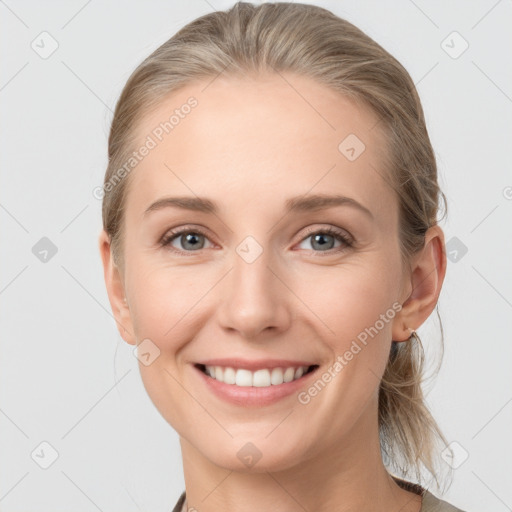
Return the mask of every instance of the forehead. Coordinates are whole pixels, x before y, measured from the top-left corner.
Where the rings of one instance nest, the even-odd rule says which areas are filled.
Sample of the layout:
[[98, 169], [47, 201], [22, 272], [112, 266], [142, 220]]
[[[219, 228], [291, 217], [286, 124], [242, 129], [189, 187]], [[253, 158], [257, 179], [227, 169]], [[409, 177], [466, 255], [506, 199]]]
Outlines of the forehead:
[[190, 84], [170, 94], [153, 110], [142, 118], [137, 129], [137, 149], [144, 145], [151, 146], [132, 173], [126, 208], [142, 212], [149, 202], [166, 195], [195, 195], [217, 198], [226, 207], [246, 208], [253, 203], [260, 208], [282, 203], [289, 197], [311, 193], [338, 193], [352, 197], [372, 209], [376, 216], [384, 216], [389, 222], [395, 200], [382, 165], [386, 156], [386, 142], [379, 128], [377, 115], [362, 103], [358, 103], [310, 78], [291, 74], [271, 74], [248, 78], [222, 76]]

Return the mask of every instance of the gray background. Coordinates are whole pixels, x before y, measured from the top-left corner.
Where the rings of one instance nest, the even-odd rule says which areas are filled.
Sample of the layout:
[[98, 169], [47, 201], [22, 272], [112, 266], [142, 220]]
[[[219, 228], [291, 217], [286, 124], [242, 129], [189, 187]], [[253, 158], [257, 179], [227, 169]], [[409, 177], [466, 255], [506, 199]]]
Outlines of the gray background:
[[[102, 181], [105, 168], [108, 130], [115, 101], [131, 71], [147, 55], [189, 21], [212, 10], [229, 8], [233, 2], [107, 1], [0, 2], [1, 80], [0, 220], [1, 224], [0, 311], [2, 334], [0, 340], [0, 511], [170, 511], [184, 487], [178, 436], [161, 417], [145, 393], [130, 346], [121, 341], [110, 313], [97, 246], [101, 222], [101, 203], [91, 193]], [[499, 512], [512, 509], [512, 390], [510, 374], [512, 350], [512, 175], [511, 168], [512, 122], [512, 4], [511, 0], [449, 1], [383, 1], [314, 2], [353, 22], [403, 62], [417, 84], [439, 165], [441, 184], [449, 200], [449, 221], [442, 223], [452, 255], [439, 305], [445, 331], [446, 353], [440, 376], [427, 387], [429, 405], [456, 453], [454, 483], [444, 498], [467, 511]], [[438, 326], [434, 315], [419, 329], [428, 353], [437, 351]], [[58, 250], [43, 255], [47, 237]], [[52, 448], [40, 444], [47, 441], [59, 455], [52, 465]], [[56, 52], [44, 59], [52, 44], [58, 44]]]

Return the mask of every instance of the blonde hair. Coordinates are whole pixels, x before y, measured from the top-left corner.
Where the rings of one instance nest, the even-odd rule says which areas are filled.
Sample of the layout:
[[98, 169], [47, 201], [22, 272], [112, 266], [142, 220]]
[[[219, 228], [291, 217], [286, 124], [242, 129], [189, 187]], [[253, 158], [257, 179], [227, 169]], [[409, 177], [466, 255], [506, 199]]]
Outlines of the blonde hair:
[[[309, 77], [373, 109], [379, 119], [377, 124], [387, 139], [387, 156], [382, 163], [383, 175], [396, 192], [399, 208], [400, 252], [403, 264], [407, 265], [412, 255], [423, 248], [427, 229], [436, 224], [440, 198], [446, 207], [446, 198], [438, 186], [436, 161], [427, 131], [421, 103], [413, 81], [403, 66], [376, 42], [351, 23], [318, 6], [284, 2], [255, 5], [239, 1], [227, 11], [219, 11], [202, 16], [189, 23], [147, 57], [130, 76], [116, 105], [108, 143], [108, 166], [105, 177], [103, 204], [103, 226], [110, 237], [114, 261], [122, 268], [123, 215], [130, 174], [107, 190], [120, 167], [134, 150], [137, 122], [171, 92], [199, 79], [213, 78], [222, 73], [226, 75], [267, 72], [292, 72]], [[446, 440], [429, 411], [422, 390], [424, 371], [424, 351], [416, 334], [406, 343], [393, 342], [387, 366], [380, 385], [378, 418], [381, 449], [385, 464], [402, 477], [422, 482], [422, 466], [428, 470], [439, 487], [435, 463], [440, 457], [439, 442], [446, 446]]]

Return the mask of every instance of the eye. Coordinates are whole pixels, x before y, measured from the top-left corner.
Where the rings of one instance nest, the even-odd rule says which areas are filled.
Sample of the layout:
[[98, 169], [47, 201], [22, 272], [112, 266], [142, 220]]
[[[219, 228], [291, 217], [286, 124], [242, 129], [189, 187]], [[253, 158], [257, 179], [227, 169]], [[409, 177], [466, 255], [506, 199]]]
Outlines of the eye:
[[[349, 235], [342, 231], [332, 227], [321, 229], [313, 229], [308, 232], [308, 236], [302, 240], [303, 243], [311, 238], [311, 245], [315, 252], [325, 252], [330, 254], [346, 250], [353, 246], [353, 241]], [[335, 247], [334, 245], [337, 240], [341, 244]]]
[[[174, 252], [181, 255], [189, 253], [197, 252], [205, 248], [205, 241], [209, 241], [207, 235], [201, 228], [186, 226], [179, 229], [172, 230], [166, 233], [162, 238], [160, 242], [160, 246], [169, 248]], [[302, 243], [309, 239], [313, 239], [311, 244], [314, 252], [317, 252], [330, 254], [344, 251], [353, 246], [353, 241], [351, 237], [343, 231], [332, 227], [321, 229], [311, 229], [307, 232], [307, 236], [303, 238]], [[337, 240], [339, 242], [338, 246], [334, 246]], [[175, 243], [181, 245], [181, 247], [176, 247]]]
[[[180, 229], [170, 231], [165, 234], [160, 243], [162, 247], [171, 247], [173, 251], [178, 253], [195, 252], [205, 248], [205, 240], [208, 240], [207, 236], [201, 229], [188, 227], [185, 227]], [[175, 247], [174, 242], [181, 245], [181, 247]]]

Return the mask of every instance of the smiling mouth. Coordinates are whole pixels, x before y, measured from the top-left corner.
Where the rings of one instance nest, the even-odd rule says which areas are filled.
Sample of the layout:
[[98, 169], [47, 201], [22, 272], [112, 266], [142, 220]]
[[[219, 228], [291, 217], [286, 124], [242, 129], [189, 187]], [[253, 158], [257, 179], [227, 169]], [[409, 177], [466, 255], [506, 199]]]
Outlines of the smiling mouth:
[[308, 367], [300, 367], [296, 368], [292, 367], [286, 368], [261, 369], [254, 372], [246, 369], [236, 369], [231, 367], [209, 366], [208, 367], [203, 364], [195, 364], [194, 366], [204, 373], [204, 374], [213, 379], [223, 383], [241, 387], [267, 387], [279, 385], [301, 379], [305, 376], [315, 371], [320, 365], [312, 365]]

